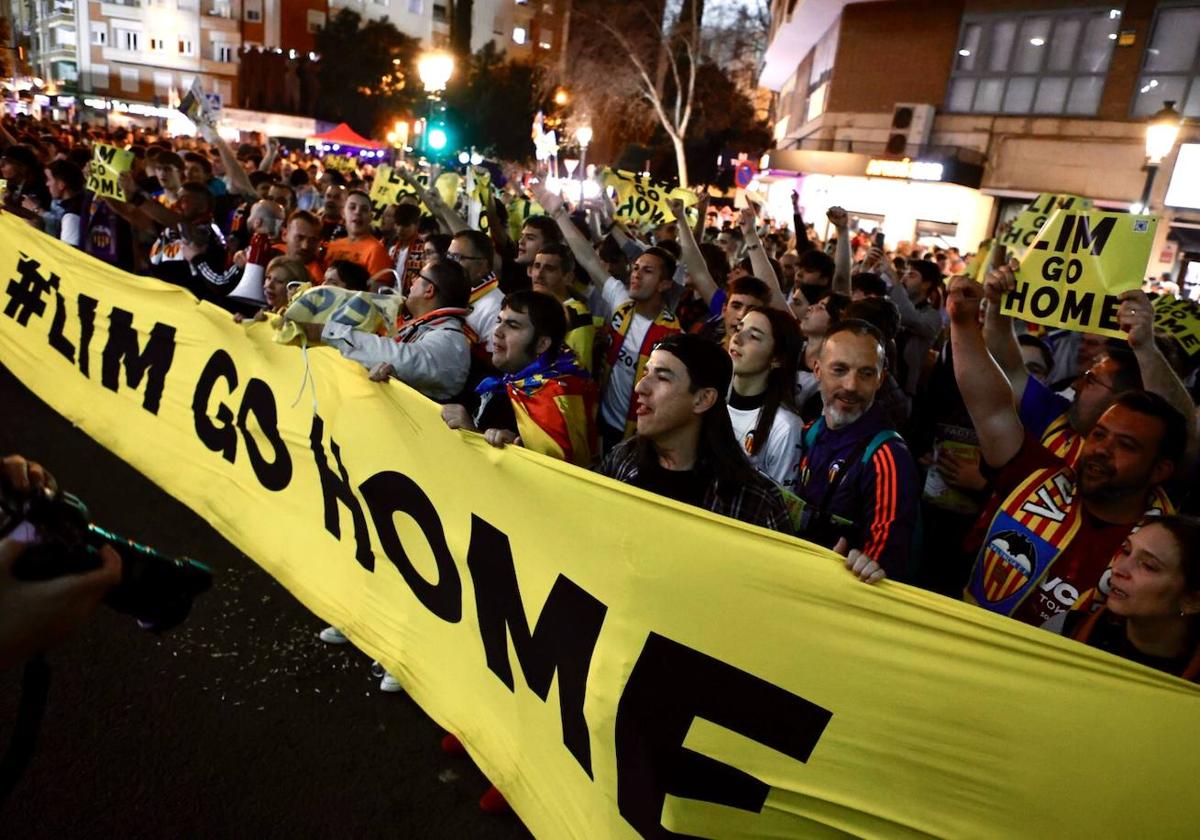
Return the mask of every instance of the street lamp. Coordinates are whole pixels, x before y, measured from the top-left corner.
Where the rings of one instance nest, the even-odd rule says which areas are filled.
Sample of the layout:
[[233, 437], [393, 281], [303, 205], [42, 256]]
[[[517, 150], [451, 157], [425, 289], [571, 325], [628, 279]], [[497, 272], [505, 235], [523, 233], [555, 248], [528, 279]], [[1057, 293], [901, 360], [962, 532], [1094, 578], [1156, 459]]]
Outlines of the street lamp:
[[586, 161], [587, 153], [587, 149], [593, 137], [593, 131], [590, 125], [584, 124], [577, 129], [576, 134], [576, 138], [581, 150], [580, 165], [581, 197], [582, 195], [582, 183], [586, 178], [586, 172], [587, 166]]
[[1159, 165], [1171, 152], [1179, 134], [1182, 121], [1181, 114], [1174, 109], [1175, 100], [1167, 100], [1164, 107], [1150, 118], [1146, 131], [1147, 175], [1141, 200], [1139, 212], [1146, 212], [1149, 208], [1153, 184]]

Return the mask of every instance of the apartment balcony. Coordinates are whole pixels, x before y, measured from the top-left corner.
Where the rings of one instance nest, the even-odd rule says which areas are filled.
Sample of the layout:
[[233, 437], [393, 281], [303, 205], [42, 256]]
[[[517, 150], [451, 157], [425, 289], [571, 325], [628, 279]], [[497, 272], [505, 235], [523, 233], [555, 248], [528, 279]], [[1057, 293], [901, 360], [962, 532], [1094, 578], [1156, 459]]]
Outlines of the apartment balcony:
[[144, 14], [141, 0], [113, 0], [106, 2], [102, 2], [100, 7], [101, 15], [109, 18], [142, 20]]
[[74, 11], [60, 7], [56, 7], [43, 18], [44, 25], [49, 28], [66, 25], [75, 26], [75, 21]]

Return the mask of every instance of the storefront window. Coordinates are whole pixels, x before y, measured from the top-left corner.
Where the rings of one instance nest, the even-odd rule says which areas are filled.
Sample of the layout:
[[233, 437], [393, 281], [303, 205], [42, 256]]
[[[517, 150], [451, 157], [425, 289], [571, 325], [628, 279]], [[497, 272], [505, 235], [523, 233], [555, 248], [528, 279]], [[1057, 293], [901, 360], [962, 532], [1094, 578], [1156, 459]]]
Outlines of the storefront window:
[[1068, 114], [1090, 116], [1096, 113], [1122, 14], [1116, 9], [1068, 10], [997, 15], [969, 15], [964, 17], [955, 66], [946, 97], [946, 110], [961, 113]]
[[1200, 117], [1200, 5], [1162, 8], [1158, 11], [1145, 54], [1143, 69], [1134, 103], [1133, 116], [1146, 117], [1161, 109], [1165, 100], [1174, 100], [1185, 116]]

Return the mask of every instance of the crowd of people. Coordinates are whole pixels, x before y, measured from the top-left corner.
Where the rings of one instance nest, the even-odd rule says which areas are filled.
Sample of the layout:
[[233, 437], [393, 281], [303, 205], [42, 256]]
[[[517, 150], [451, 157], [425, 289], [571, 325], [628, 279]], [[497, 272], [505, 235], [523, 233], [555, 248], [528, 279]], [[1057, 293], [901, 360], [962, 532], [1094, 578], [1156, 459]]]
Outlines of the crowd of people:
[[[829, 237], [822, 243], [796, 203], [791, 219], [764, 219], [751, 206], [730, 219], [701, 191], [692, 210], [675, 200], [672, 222], [641, 226], [619, 220], [607, 195], [571, 207], [533, 172], [491, 193], [473, 229], [466, 212], [406, 172], [412, 193], [380, 209], [369, 198], [371, 172], [338, 172], [299, 150], [228, 144], [210, 130], [198, 139], [9, 120], [0, 133], [5, 210], [104, 261], [181, 286], [243, 318], [281, 317], [298, 291], [322, 284], [401, 297], [404, 309], [394, 334], [373, 334], [336, 318], [295, 327], [305, 341], [335, 348], [374, 381], [400, 380], [439, 404], [448, 427], [480, 432], [494, 446], [523, 446], [683, 503], [836, 549], [857, 577], [871, 583], [887, 577], [957, 598], [1190, 680], [1200, 682], [1200, 525], [1181, 511], [1196, 508], [1196, 359], [1154, 326], [1153, 299], [1140, 289], [1120, 295], [1121, 339], [1029, 326], [1002, 315], [998, 301], [1014, 285], [1016, 264], [996, 263], [982, 284], [966, 272], [972, 253], [884, 241], [857, 230], [840, 207], [828, 211]], [[134, 168], [121, 178], [125, 201], [88, 194], [85, 175], [96, 141], [132, 150]], [[261, 280], [264, 304], [230, 296], [253, 270]], [[325, 641], [347, 641], [336, 628], [326, 628]], [[384, 674], [382, 688], [398, 691], [399, 683]]]

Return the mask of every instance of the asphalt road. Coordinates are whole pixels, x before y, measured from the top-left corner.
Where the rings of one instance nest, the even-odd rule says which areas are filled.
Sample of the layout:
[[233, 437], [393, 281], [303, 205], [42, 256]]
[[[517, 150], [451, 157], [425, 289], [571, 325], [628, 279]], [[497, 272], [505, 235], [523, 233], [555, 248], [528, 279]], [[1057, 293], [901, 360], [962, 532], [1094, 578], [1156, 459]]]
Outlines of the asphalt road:
[[[438, 747], [442, 732], [407, 695], [380, 693], [366, 657], [349, 646], [326, 646], [315, 637], [323, 624], [277, 583], [194, 514], [41, 403], [0, 364], [0, 454], [18, 452], [45, 464], [63, 487], [84, 499], [99, 524], [169, 553], [190, 555], [214, 566], [215, 588], [199, 600], [185, 625], [160, 638], [139, 630], [132, 620], [103, 607], [85, 629], [49, 656], [54, 676], [37, 754], [9, 801], [0, 807], [0, 836], [11, 838], [528, 838], [517, 817], [484, 815], [475, 804], [487, 783], [468, 758], [446, 756]], [[0, 751], [11, 735], [19, 694], [19, 668], [0, 674]]]

